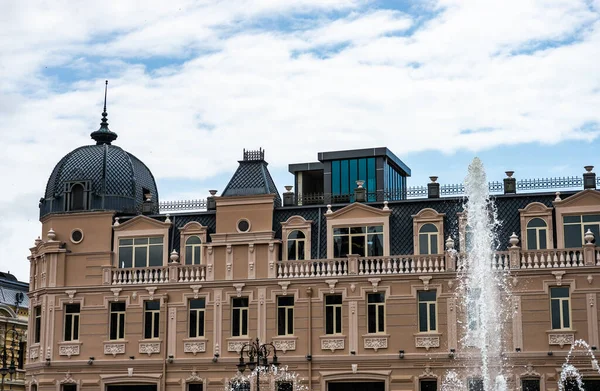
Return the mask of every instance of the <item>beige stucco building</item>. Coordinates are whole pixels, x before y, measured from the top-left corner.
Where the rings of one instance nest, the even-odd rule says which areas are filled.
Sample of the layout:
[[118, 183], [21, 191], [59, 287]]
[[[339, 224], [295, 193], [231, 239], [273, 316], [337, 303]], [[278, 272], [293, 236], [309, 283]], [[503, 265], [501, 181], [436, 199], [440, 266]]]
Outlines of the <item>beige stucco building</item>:
[[29, 306], [27, 294], [28, 290], [28, 284], [17, 280], [16, 277], [8, 272], [0, 272], [0, 376], [2, 376], [0, 389], [20, 391], [25, 390], [25, 359], [27, 350], [26, 341], [27, 337], [28, 307]]
[[[31, 266], [27, 380], [29, 391], [64, 391], [221, 390], [235, 373], [241, 347], [254, 338], [275, 344], [280, 362], [300, 374], [311, 390], [438, 390], [448, 369], [459, 369], [468, 378], [477, 379], [477, 364], [471, 348], [461, 343], [467, 318], [455, 277], [470, 238], [461, 196], [444, 196], [446, 190], [434, 180], [425, 188], [408, 188], [405, 182], [411, 171], [386, 148], [320, 153], [319, 162], [289, 165], [295, 181], [281, 196], [269, 173], [263, 151], [247, 151], [225, 190], [200, 202], [160, 204], [152, 173], [136, 157], [111, 144], [117, 136], [109, 130], [105, 114], [101, 129], [91, 135], [98, 144], [78, 148], [58, 162], [40, 203], [41, 235], [31, 249]], [[595, 349], [599, 344], [597, 299], [600, 291], [600, 248], [595, 245], [600, 225], [600, 193], [596, 188], [597, 180], [590, 168], [575, 191], [523, 193], [511, 173], [500, 185], [495, 201], [502, 224], [498, 233], [499, 248], [489, 269], [506, 274], [512, 295], [505, 327], [505, 354], [509, 389], [556, 390], [559, 369], [575, 339], [585, 339]], [[576, 360], [590, 390], [599, 389], [600, 377], [584, 358]]]

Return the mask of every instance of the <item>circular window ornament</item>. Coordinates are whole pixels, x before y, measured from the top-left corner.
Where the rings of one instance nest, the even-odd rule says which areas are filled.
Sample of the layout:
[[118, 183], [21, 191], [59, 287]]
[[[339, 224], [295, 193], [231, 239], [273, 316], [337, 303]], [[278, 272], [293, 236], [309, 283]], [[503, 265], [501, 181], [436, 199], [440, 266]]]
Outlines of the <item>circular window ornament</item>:
[[78, 244], [79, 243], [83, 240], [84, 236], [82, 230], [78, 229], [74, 229], [71, 233], [70, 239], [72, 243]]
[[240, 219], [237, 224], [237, 228], [238, 232], [247, 232], [249, 231], [251, 226], [249, 221], [246, 219]]

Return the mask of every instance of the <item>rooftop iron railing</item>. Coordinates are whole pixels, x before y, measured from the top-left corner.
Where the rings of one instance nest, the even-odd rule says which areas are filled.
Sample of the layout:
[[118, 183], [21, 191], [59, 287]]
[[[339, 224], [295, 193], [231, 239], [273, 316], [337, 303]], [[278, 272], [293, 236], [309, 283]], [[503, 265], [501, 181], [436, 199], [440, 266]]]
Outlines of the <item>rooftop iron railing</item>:
[[[583, 188], [583, 177], [570, 176], [570, 177], [539, 178], [533, 179], [521, 179], [516, 181], [516, 191], [527, 192], [541, 190], [574, 190]], [[367, 193], [367, 202], [376, 202], [410, 199], [425, 198], [428, 194], [428, 186], [412, 186], [400, 191], [386, 191], [380, 194], [374, 193]], [[336, 195], [321, 193], [296, 194], [296, 205], [319, 205], [349, 203], [354, 201], [354, 194]], [[207, 199], [193, 199], [192, 200], [160, 201], [159, 208], [161, 213], [180, 211], [206, 210]], [[442, 184], [440, 188], [440, 196], [444, 197], [465, 195], [464, 184]], [[504, 181], [493, 181], [488, 184], [490, 194], [501, 194], [504, 190]], [[596, 179], [597, 188], [600, 188], [600, 175]]]

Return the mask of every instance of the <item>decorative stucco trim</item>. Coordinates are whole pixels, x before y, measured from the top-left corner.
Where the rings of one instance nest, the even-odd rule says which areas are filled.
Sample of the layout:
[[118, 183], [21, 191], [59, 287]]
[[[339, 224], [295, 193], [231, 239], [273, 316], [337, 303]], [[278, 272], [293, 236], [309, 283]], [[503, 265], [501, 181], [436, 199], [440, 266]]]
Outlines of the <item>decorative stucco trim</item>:
[[548, 331], [548, 341], [549, 345], [558, 345], [562, 349], [566, 345], [572, 345], [575, 341], [575, 330], [568, 330], [564, 331], [555, 330]]
[[326, 335], [324, 336], [319, 336], [320, 340], [321, 350], [330, 350], [333, 354], [337, 350], [345, 350], [345, 342], [346, 336], [342, 335]]
[[58, 343], [59, 351], [59, 356], [67, 356], [70, 360], [71, 356], [78, 356], [80, 353], [81, 342], [75, 341], [69, 341], [67, 342], [60, 342]]
[[520, 215], [520, 227], [521, 225], [520, 236], [523, 251], [528, 251], [527, 232], [527, 225], [532, 219], [539, 218], [544, 220], [547, 226], [546, 237], [547, 249], [554, 249], [554, 236], [553, 231], [554, 231], [552, 215], [553, 208], [545, 205], [539, 202], [532, 202], [522, 209], [519, 209]]
[[161, 350], [161, 341], [151, 341], [153, 342], [143, 341], [145, 342], [140, 341], [139, 344], [139, 353], [142, 354], [146, 354], [150, 357], [153, 354], [159, 354]]
[[438, 231], [437, 250], [437, 254], [444, 254], [444, 225], [443, 221], [446, 214], [439, 213], [435, 210], [430, 208], [424, 208], [415, 215], [412, 216], [413, 220], [413, 254], [420, 254], [419, 247], [420, 244], [419, 239], [419, 230], [426, 224], [432, 224], [436, 227]]
[[380, 349], [388, 349], [388, 343], [389, 335], [367, 334], [369, 335], [363, 335], [363, 345], [364, 349], [373, 349], [376, 353]]
[[115, 357], [119, 354], [125, 354], [126, 352], [126, 345], [127, 341], [125, 340], [119, 340], [121, 341], [116, 341], [104, 342], [104, 354], [107, 355], [113, 355], [113, 357]]
[[425, 348], [428, 352], [430, 348], [440, 348], [440, 334], [434, 334], [430, 333], [426, 334], [415, 334], [415, 348]]
[[195, 357], [198, 353], [202, 353], [206, 352], [207, 341], [204, 339], [198, 340], [194, 340], [190, 339], [188, 340], [184, 340], [183, 345], [183, 352], [186, 353], [192, 353]]
[[307, 220], [303, 217], [298, 215], [299, 216], [293, 216], [284, 222], [281, 223], [282, 231], [282, 260], [288, 260], [288, 250], [287, 241], [288, 235], [292, 232], [296, 230], [303, 232], [305, 234], [304, 249], [305, 260], [311, 260], [311, 232], [312, 220]]

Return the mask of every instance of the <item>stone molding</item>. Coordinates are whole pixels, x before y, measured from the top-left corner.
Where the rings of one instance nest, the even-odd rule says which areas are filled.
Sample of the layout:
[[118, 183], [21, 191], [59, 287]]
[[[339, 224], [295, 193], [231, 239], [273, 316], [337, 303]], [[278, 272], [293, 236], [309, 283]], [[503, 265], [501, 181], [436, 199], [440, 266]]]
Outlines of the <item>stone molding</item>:
[[324, 350], [329, 350], [333, 353], [337, 350], [344, 350], [345, 346], [345, 336], [337, 336], [327, 337], [329, 336], [323, 337], [322, 335], [321, 340], [321, 349]]
[[385, 335], [386, 336], [371, 337], [363, 336], [364, 340], [364, 348], [367, 349], [372, 349], [376, 352], [380, 349], [387, 349], [388, 345], [388, 340], [389, 336]]
[[289, 338], [290, 339], [274, 339], [272, 343], [278, 351], [282, 351], [284, 354], [288, 351], [292, 351], [296, 350], [296, 340], [294, 337], [293, 339]]
[[114, 358], [118, 354], [125, 354], [126, 345], [126, 341], [121, 341], [123, 342], [105, 342], [104, 345], [104, 354], [107, 355], [112, 354]]
[[159, 341], [157, 342], [139, 342], [139, 353], [142, 354], [148, 354], [149, 358], [152, 354], [159, 354], [161, 349], [161, 342]]
[[79, 342], [60, 342], [59, 345], [59, 356], [66, 356], [71, 359], [71, 356], [78, 356], [80, 353], [80, 347], [81, 343]]
[[571, 331], [569, 332], [554, 332], [548, 334], [549, 345], [559, 345], [561, 349], [565, 345], [571, 345], [574, 343], [575, 339], [574, 333]]
[[184, 350], [184, 353], [192, 353], [195, 357], [197, 353], [202, 353], [206, 352], [206, 343], [205, 339], [200, 341], [185, 341], [183, 346]]
[[37, 360], [39, 356], [39, 344], [38, 346], [34, 346], [29, 349], [29, 359], [33, 361], [33, 360]]
[[415, 338], [415, 347], [418, 348], [424, 348], [428, 351], [431, 348], [439, 348], [440, 344], [440, 336], [438, 335], [432, 335], [426, 336], [420, 335], [416, 335]]
[[249, 343], [251, 341], [248, 339], [238, 339], [234, 340], [228, 340], [227, 343], [227, 351], [230, 352], [235, 352], [239, 354], [244, 346], [245, 345]]

